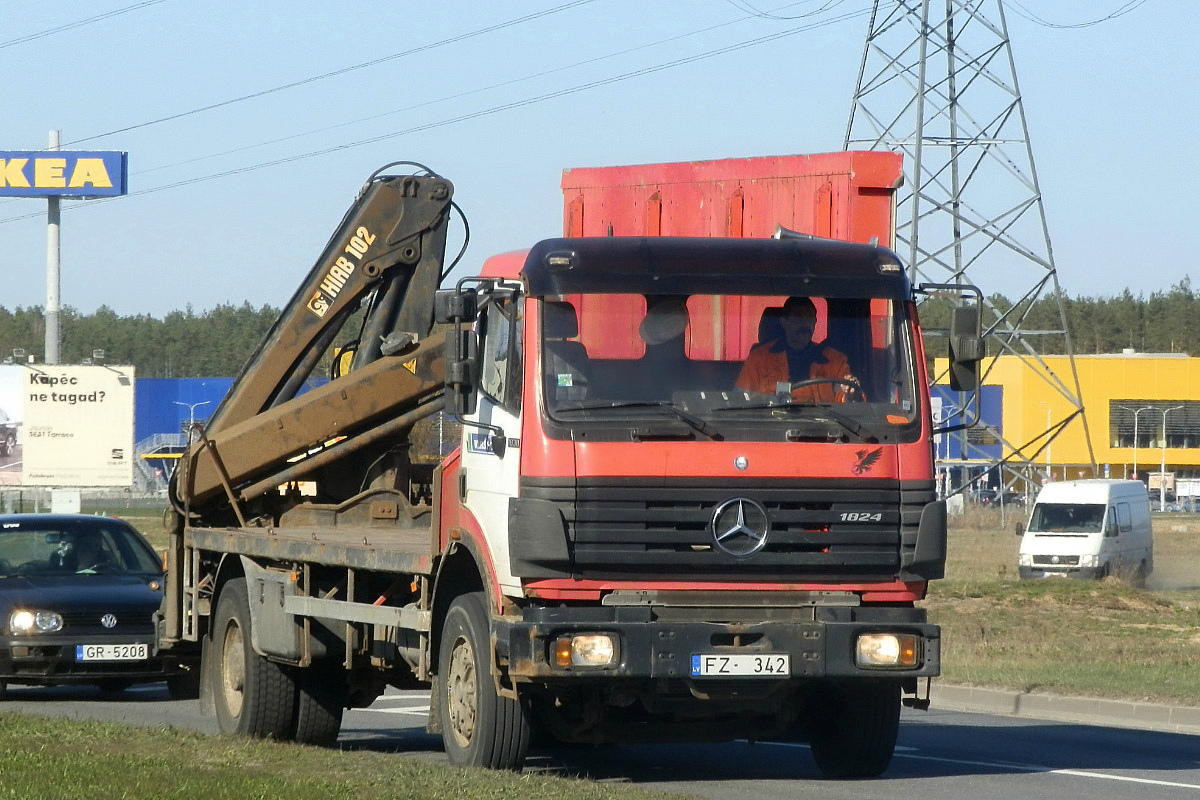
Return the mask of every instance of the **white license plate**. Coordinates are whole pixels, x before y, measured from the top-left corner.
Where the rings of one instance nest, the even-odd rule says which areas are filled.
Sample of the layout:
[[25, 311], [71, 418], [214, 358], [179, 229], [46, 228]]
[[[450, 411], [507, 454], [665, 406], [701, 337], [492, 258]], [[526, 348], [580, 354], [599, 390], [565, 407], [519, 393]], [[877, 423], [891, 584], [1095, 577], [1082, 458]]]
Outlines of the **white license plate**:
[[149, 645], [145, 643], [131, 644], [76, 645], [76, 662], [127, 661], [146, 660], [149, 656]]
[[697, 677], [790, 677], [790, 654], [750, 654], [725, 655], [721, 654], [692, 654], [691, 675]]

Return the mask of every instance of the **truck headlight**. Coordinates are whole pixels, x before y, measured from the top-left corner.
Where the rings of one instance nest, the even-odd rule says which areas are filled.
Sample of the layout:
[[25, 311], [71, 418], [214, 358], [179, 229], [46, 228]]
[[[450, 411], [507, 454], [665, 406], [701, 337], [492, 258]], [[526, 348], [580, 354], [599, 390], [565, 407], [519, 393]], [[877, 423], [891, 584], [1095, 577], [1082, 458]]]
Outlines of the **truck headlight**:
[[856, 665], [861, 668], [908, 668], [917, 666], [919, 657], [919, 644], [917, 635], [911, 634], [879, 633], [875, 634], [863, 634], [858, 637], [856, 647]]
[[1099, 566], [1099, 557], [1095, 554], [1081, 554], [1079, 558], [1079, 563], [1080, 567], [1089, 568], [1094, 568]]
[[1018, 566], [1027, 567], [1032, 567], [1032, 555], [1030, 554], [1022, 553], [1018, 555]]
[[553, 641], [552, 656], [554, 664], [559, 667], [606, 667], [617, 664], [619, 652], [618, 641], [616, 635], [600, 633], [580, 633], [560, 636]]
[[63, 621], [61, 614], [50, 611], [39, 611], [19, 610], [12, 613], [9, 619], [9, 630], [15, 634], [39, 634], [56, 632], [62, 629]]

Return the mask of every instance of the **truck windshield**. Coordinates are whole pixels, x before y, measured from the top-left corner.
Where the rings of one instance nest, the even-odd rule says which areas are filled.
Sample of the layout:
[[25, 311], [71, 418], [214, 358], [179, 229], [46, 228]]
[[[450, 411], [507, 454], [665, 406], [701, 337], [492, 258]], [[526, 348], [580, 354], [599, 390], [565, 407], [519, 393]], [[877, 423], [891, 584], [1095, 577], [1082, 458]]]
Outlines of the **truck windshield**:
[[704, 434], [729, 432], [768, 425], [790, 438], [894, 435], [919, 420], [911, 337], [904, 304], [888, 298], [866, 298], [706, 295], [585, 294], [543, 298], [541, 304], [543, 390], [548, 416], [567, 425], [609, 424], [618, 419], [672, 418], [695, 429], [698, 419], [713, 424]]
[[1106, 506], [1098, 504], [1071, 504], [1037, 503], [1032, 513], [1029, 530], [1036, 532], [1067, 533], [1091, 533], [1101, 531]]

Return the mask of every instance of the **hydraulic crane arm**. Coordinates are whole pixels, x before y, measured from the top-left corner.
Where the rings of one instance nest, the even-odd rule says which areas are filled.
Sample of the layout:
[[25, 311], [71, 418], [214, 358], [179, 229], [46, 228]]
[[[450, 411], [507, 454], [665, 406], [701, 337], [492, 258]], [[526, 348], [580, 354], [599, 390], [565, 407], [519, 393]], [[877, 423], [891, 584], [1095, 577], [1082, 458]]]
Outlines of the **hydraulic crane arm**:
[[[441, 348], [427, 338], [432, 328], [433, 299], [443, 268], [452, 185], [438, 176], [380, 176], [377, 172], [364, 186], [322, 254], [247, 363], [198, 440], [190, 443], [171, 488], [176, 506], [204, 519], [215, 500], [214, 510], [251, 499], [243, 490], [262, 495], [273, 476], [296, 474], [295, 462], [337, 441], [342, 452], [380, 443], [392, 420], [408, 415], [432, 413], [431, 399], [442, 390]], [[328, 385], [301, 394], [307, 380], [344, 325], [361, 308], [363, 312], [352, 364]]]

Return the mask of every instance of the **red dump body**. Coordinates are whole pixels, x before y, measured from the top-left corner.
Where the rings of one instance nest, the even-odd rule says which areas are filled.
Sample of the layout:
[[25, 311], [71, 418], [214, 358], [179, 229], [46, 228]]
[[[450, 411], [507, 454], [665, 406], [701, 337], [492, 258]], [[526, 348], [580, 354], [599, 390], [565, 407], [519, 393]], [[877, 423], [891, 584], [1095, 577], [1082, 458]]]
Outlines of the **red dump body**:
[[628, 166], [569, 169], [563, 173], [564, 236], [642, 236], [767, 237], [773, 235], [777, 226], [822, 237], [893, 246], [895, 191], [903, 179], [901, 155], [881, 152], [840, 152], [826, 154], [760, 157]]

